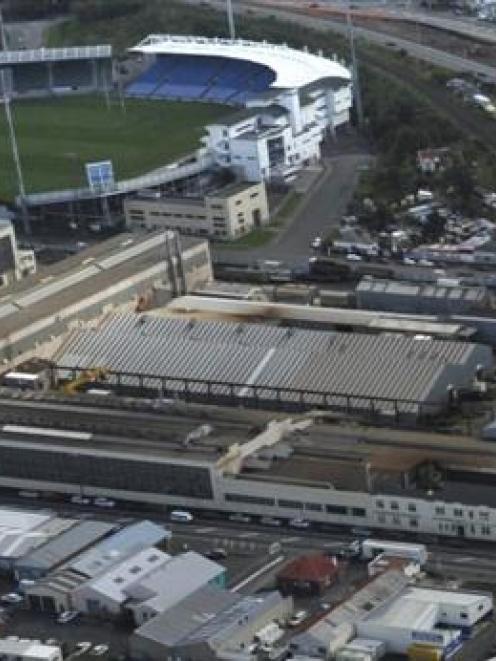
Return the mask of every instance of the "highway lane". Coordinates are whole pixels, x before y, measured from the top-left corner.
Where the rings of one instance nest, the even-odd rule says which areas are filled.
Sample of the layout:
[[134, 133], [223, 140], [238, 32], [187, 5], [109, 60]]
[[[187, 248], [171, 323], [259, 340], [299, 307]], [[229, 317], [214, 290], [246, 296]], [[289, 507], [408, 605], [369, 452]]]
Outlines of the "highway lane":
[[[470, 59], [464, 58], [408, 40], [394, 37], [384, 33], [367, 28], [355, 27], [356, 35], [371, 43], [381, 46], [394, 51], [403, 50], [418, 59], [459, 73], [471, 72], [484, 76], [489, 82], [496, 82], [496, 68], [475, 61]], [[321, 17], [313, 17], [303, 13], [290, 10], [264, 6], [252, 2], [248, 3], [242, 0], [235, 5], [235, 11], [239, 13], [247, 13], [264, 17], [275, 16], [283, 20], [297, 23], [306, 27], [321, 31], [331, 30], [344, 36], [348, 36], [349, 30], [345, 23]], [[210, 4], [221, 10], [225, 10], [225, 3], [221, 0], [212, 0]], [[198, 4], [202, 0], [185, 0], [192, 4]]]

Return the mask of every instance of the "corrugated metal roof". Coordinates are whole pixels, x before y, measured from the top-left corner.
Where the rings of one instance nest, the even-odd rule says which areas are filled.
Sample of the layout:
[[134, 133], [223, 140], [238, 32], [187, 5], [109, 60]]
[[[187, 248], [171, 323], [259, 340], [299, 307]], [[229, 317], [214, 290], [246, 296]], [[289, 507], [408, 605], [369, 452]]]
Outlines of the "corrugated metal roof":
[[198, 628], [212, 620], [221, 611], [240, 602], [242, 598], [237, 594], [211, 586], [206, 586], [187, 597], [178, 604], [161, 615], [154, 618], [139, 628], [134, 635], [138, 638], [149, 639], [166, 646], [174, 646]]
[[65, 561], [113, 530], [115, 526], [109, 523], [98, 521], [82, 521], [64, 533], [48, 542], [39, 548], [25, 556], [17, 563], [18, 568], [29, 568], [47, 571]]
[[[461, 342], [434, 340], [428, 341], [395, 334], [372, 335], [355, 333], [339, 333], [260, 325], [205, 321], [199, 322], [128, 314], [109, 316], [99, 328], [74, 331], [55, 359], [60, 366], [86, 368], [101, 366], [117, 372], [128, 372], [182, 379], [195, 379], [280, 388], [344, 394], [359, 398], [403, 399], [421, 402], [428, 400], [436, 384], [449, 370], [451, 383], [457, 386], [457, 378], [464, 384], [467, 378], [466, 368], [475, 358], [482, 363], [492, 364], [490, 349], [479, 345]], [[206, 385], [192, 384], [190, 390], [207, 393]], [[138, 385], [138, 378], [124, 377], [123, 383]], [[144, 384], [157, 389], [160, 383], [146, 378]], [[247, 388], [240, 388], [237, 396], [249, 396]], [[276, 396], [267, 390], [262, 395], [268, 398]], [[286, 398], [298, 398], [297, 394], [282, 394]]]
[[80, 555], [71, 564], [71, 569], [89, 577], [94, 577], [140, 549], [156, 545], [170, 534], [162, 527], [149, 521], [142, 521], [131, 525], [115, 533], [89, 550]]

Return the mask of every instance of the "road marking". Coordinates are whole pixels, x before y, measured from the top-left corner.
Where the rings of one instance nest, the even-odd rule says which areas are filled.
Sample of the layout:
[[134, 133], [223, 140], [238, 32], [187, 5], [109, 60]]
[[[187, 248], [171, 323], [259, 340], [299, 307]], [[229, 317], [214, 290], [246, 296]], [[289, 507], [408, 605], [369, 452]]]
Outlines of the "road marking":
[[280, 542], [289, 544], [301, 541], [302, 538], [298, 536], [295, 536], [291, 537], [286, 537], [281, 539]]
[[282, 555], [265, 565], [232, 588], [231, 587], [231, 592], [236, 592], [240, 590], [247, 585], [255, 580], [260, 576], [266, 573], [279, 564], [286, 558]]
[[216, 531], [219, 529], [215, 527], [201, 527], [203, 528], [198, 528], [194, 529], [194, 532], [202, 534], [215, 532]]
[[238, 538], [249, 539], [247, 538], [252, 538], [260, 536], [261, 533], [260, 532], [252, 531], [246, 531], [248, 532], [243, 532], [237, 535]]

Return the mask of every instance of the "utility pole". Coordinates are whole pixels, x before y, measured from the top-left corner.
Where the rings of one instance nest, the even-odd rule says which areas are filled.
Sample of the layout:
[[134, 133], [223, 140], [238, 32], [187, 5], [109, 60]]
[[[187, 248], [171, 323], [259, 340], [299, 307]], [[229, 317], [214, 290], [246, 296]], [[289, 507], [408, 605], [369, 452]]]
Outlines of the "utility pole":
[[352, 79], [354, 100], [357, 114], [358, 127], [362, 130], [364, 121], [362, 101], [359, 77], [357, 56], [356, 54], [355, 37], [354, 28], [351, 16], [350, 5], [348, 1], [347, 8], [347, 22], [349, 33], [350, 48], [352, 67]]
[[[2, 90], [3, 101], [8, 129], [13, 159], [16, 173], [21, 210], [22, 221], [25, 234], [29, 236], [31, 234], [31, 230], [28, 211], [26, 203], [26, 194], [22, 169], [19, 153], [13, 117], [12, 118], [10, 93], [7, 89], [7, 76], [4, 68], [0, 68], [0, 86]], [[3, 20], [2, 10], [0, 6], [0, 51], [7, 51], [7, 46], [5, 28]]]
[[230, 37], [233, 41], [236, 37], [235, 23], [232, 3], [232, 0], [226, 0], [227, 4], [227, 14], [229, 30]]

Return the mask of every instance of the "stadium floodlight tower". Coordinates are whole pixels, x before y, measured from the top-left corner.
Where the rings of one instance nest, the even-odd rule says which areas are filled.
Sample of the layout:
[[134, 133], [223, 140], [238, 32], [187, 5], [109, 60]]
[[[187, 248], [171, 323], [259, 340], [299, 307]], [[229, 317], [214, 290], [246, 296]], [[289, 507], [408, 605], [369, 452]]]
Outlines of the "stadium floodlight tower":
[[[31, 235], [31, 230], [26, 202], [26, 195], [23, 175], [16, 136], [14, 123], [11, 110], [11, 100], [5, 68], [0, 68], [0, 85], [5, 112], [16, 175], [17, 179], [22, 218], [24, 230], [27, 235]], [[0, 5], [0, 51], [7, 51], [7, 45], [2, 9]]]
[[234, 13], [233, 9], [232, 0], [226, 0], [227, 6], [227, 14], [229, 30], [230, 37], [233, 41], [236, 37], [235, 22], [234, 17]]

